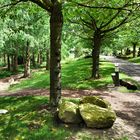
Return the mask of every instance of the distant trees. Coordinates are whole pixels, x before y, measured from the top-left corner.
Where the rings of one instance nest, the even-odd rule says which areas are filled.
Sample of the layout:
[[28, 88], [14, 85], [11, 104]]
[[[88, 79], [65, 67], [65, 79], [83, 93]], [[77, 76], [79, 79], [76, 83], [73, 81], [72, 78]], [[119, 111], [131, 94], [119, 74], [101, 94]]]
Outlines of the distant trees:
[[137, 19], [132, 21], [132, 22], [125, 24], [125, 26], [124, 26], [118, 30], [118, 31], [115, 36], [116, 36], [112, 41], [116, 47], [115, 49], [122, 50], [123, 50], [124, 55], [128, 55], [134, 57], [135, 57], [139, 54], [137, 54], [138, 49], [137, 46], [139, 45], [140, 39], [140, 35], [139, 24], [140, 26], [139, 18], [135, 18]]
[[[54, 106], [56, 106], [57, 105], [59, 100], [61, 96], [61, 63], [60, 65], [61, 57], [61, 38], [63, 22], [62, 5], [62, 1], [56, 0], [47, 1], [35, 0], [29, 0], [32, 2], [36, 4], [43, 9], [50, 13], [50, 103]], [[9, 2], [7, 5], [7, 2], [3, 1], [0, 3], [4, 5], [0, 7], [2, 8], [9, 7], [12, 7], [22, 2], [28, 2], [25, 0], [15, 0], [13, 1], [7, 1]], [[26, 43], [28, 44], [27, 46], [30, 44]], [[33, 21], [32, 23], [34, 23]], [[29, 17], [30, 19], [30, 16]]]
[[[17, 68], [19, 57], [21, 62], [22, 60], [24, 64], [24, 77], [26, 77], [30, 76], [30, 65], [31, 61], [34, 67], [36, 67], [36, 58], [38, 53], [42, 51], [43, 53], [43, 48], [46, 52], [46, 46], [44, 49], [44, 45], [41, 41], [45, 38], [47, 42], [49, 36], [48, 27], [50, 26], [45, 25], [41, 25], [43, 24], [39, 22], [44, 22], [44, 24], [47, 20], [47, 18], [42, 19], [43, 13], [42, 11], [38, 12], [38, 8], [37, 7], [32, 5], [32, 9], [29, 8], [27, 4], [23, 4], [23, 5], [16, 8], [11, 11], [10, 10], [6, 17], [2, 17], [3, 23], [1, 31], [3, 31], [4, 38], [3, 39], [3, 45], [4, 45], [3, 49], [3, 53], [7, 55], [8, 69], [8, 70], [12, 70], [13, 72], [17, 72], [18, 70], [18, 66]], [[47, 31], [46, 32], [46, 33], [43, 32]], [[22, 10], [25, 9], [27, 10]]]
[[[99, 78], [99, 56], [101, 48], [101, 46], [106, 37], [107, 34], [121, 27], [121, 26], [134, 20], [133, 16], [137, 11], [138, 13], [139, 4], [134, 2], [135, 1], [118, 1], [112, 2], [111, 1], [105, 2], [101, 1], [97, 0], [99, 1], [88, 2], [87, 4], [77, 3], [80, 9], [79, 14], [80, 16], [74, 19], [72, 22], [78, 24], [82, 25], [85, 32], [85, 36], [90, 38], [92, 42], [92, 62], [93, 60], [92, 68], [92, 72], [91, 77], [97, 79], [95, 78]], [[116, 3], [116, 2], [117, 2], [117, 6]]]

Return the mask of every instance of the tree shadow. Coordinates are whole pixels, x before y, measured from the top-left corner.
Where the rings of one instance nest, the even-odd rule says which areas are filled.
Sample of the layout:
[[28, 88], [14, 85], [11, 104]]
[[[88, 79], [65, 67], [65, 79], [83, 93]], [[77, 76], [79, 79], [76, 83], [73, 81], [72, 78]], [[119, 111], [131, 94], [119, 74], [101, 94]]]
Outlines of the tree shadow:
[[[37, 140], [54, 139], [58, 136], [58, 140], [65, 139], [65, 137], [69, 136], [70, 134], [69, 130], [68, 130], [64, 127], [56, 127], [53, 123], [53, 117], [48, 108], [48, 99], [47, 97], [43, 97], [37, 96], [38, 97], [32, 96], [28, 96], [24, 97], [1, 97], [0, 100], [0, 108], [8, 109], [8, 113], [0, 116], [0, 139], [2, 140], [4, 139], [11, 140], [24, 138], [22, 139], [32, 139]], [[46, 105], [46, 108], [39, 108], [44, 105]]]

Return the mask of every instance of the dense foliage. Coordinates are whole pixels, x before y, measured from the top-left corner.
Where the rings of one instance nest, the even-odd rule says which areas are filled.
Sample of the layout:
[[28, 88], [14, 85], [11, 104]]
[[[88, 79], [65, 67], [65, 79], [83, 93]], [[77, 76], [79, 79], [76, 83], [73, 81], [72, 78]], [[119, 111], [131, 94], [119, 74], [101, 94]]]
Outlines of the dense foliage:
[[[136, 48], [139, 44], [139, 30], [140, 4], [138, 0], [118, 0], [112, 1], [108, 0], [104, 1], [100, 0], [90, 1], [85, 0], [81, 2], [80, 0], [72, 1], [74, 0], [52, 0], [48, 1], [42, 0], [8, 0], [6, 1], [2, 0], [0, 3], [0, 13], [1, 11], [0, 20], [0, 32], [2, 36], [0, 36], [0, 58], [4, 65], [6, 65], [9, 71], [18, 72], [18, 64], [24, 64], [24, 77], [30, 76], [30, 66], [37, 67], [44, 61], [46, 62], [46, 69], [50, 69], [50, 102], [56, 106], [61, 96], [61, 59], [71, 58], [78, 57], [86, 55], [92, 55], [92, 63], [91, 78], [95, 79], [100, 78], [99, 57], [100, 53], [108, 54], [121, 55], [123, 54], [123, 52], [127, 55], [133, 53], [134, 58], [137, 54], [137, 48]], [[133, 51], [131, 51], [129, 46], [132, 46]], [[122, 52], [117, 52], [120, 50]], [[126, 50], [126, 46], [128, 46]]]

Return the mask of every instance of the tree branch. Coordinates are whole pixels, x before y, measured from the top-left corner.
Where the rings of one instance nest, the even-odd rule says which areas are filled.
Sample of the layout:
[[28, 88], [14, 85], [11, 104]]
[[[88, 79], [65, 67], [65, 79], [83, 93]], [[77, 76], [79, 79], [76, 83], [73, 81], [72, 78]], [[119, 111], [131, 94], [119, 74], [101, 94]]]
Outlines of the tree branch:
[[131, 21], [127, 21], [130, 15], [133, 14], [134, 11], [138, 9], [140, 5], [138, 5], [133, 12], [132, 9], [125, 18], [117, 25], [109, 29], [102, 31], [102, 33], [106, 33], [114, 30], [118, 28], [124, 24], [129, 22]]
[[101, 29], [107, 26], [118, 16], [121, 11], [122, 10], [118, 10], [118, 12], [105, 24], [100, 27], [100, 29]]
[[87, 14], [91, 19], [91, 23], [92, 21], [91, 25], [94, 30], [97, 29], [98, 29], [95, 18], [89, 13], [91, 12], [87, 12]]
[[51, 12], [51, 8], [49, 4], [45, 3], [44, 5], [44, 0], [43, 1], [43, 2], [40, 0], [29, 0], [32, 2], [36, 4], [45, 10], [48, 10], [46, 11]]
[[73, 2], [79, 6], [87, 8], [96, 9], [107, 9], [118, 10], [122, 10], [129, 11], [131, 10], [126, 8], [132, 6], [136, 5], [140, 5], [140, 3], [134, 3], [128, 4], [129, 2], [122, 7], [117, 7], [103, 6], [93, 6], [82, 4], [83, 3]]
[[126, 17], [117, 25], [109, 29], [102, 31], [102, 33], [106, 33], [114, 30], [118, 28], [124, 24], [126, 23], [128, 22], [126, 22], [128, 18], [132, 13], [131, 11], [127, 16], [128, 17]]
[[93, 28], [92, 23], [87, 21], [80, 17], [80, 19], [84, 25], [88, 27], [89, 28]]

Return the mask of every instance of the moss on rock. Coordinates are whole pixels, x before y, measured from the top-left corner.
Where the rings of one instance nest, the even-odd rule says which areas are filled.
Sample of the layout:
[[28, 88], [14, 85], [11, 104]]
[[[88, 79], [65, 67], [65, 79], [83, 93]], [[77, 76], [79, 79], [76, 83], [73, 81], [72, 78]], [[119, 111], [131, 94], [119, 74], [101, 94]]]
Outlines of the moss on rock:
[[96, 128], [110, 128], [113, 124], [116, 119], [116, 115], [114, 111], [110, 108], [103, 108], [96, 105], [95, 105], [88, 103], [83, 103], [85, 104], [81, 104], [79, 107], [80, 113], [87, 126], [87, 127]]
[[61, 120], [66, 123], [80, 123], [82, 121], [81, 114], [80, 116], [78, 105], [72, 102], [63, 100], [59, 105], [59, 111], [58, 115]]
[[88, 103], [99, 106], [100, 107], [105, 108], [109, 108], [111, 106], [110, 103], [105, 100], [102, 99], [96, 96], [86, 96], [82, 98], [80, 102], [82, 104]]

